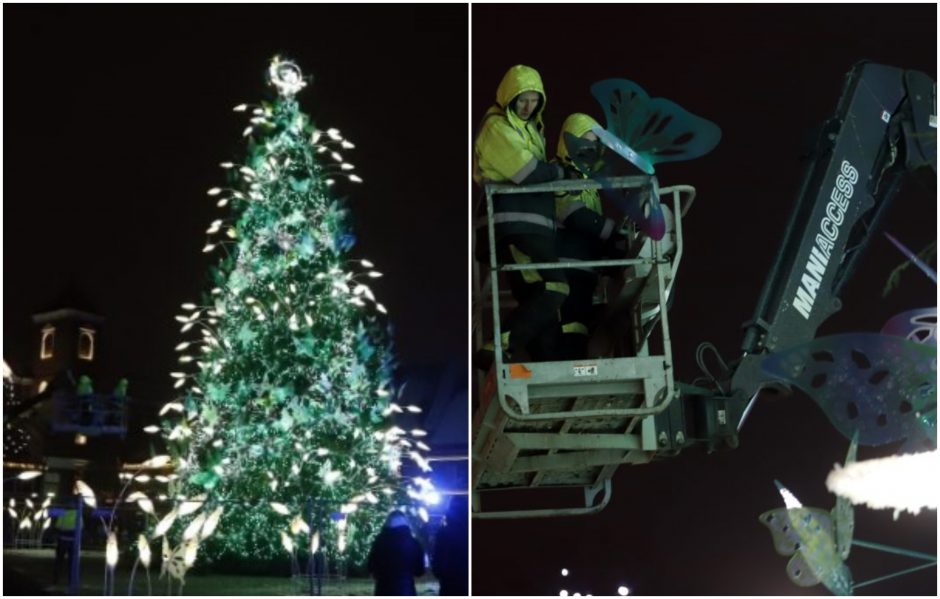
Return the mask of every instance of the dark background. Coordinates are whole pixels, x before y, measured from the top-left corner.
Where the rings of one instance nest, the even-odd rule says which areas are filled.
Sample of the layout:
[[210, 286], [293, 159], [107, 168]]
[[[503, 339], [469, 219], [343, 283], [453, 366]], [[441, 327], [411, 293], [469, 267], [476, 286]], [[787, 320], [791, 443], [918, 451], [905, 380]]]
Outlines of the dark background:
[[[736, 357], [743, 336], [739, 326], [751, 317], [765, 277], [776, 252], [805, 167], [799, 157], [812, 130], [835, 112], [845, 73], [861, 59], [927, 72], [936, 80], [936, 5], [925, 5], [483, 5], [472, 6], [472, 112], [474, 127], [494, 100], [498, 83], [510, 65], [524, 63], [540, 71], [547, 93], [546, 121], [549, 152], [553, 155], [562, 121], [571, 112], [587, 112], [603, 123], [603, 113], [588, 90], [592, 82], [616, 76], [635, 81], [653, 97], [664, 97], [720, 125], [724, 137], [711, 154], [691, 162], [659, 165], [660, 185], [691, 184], [699, 195], [684, 222], [685, 247], [670, 324], [678, 380], [689, 382], [698, 375], [693, 351], [701, 341], [713, 341], [726, 358]], [[597, 516], [519, 521], [473, 521], [473, 591], [478, 594], [556, 594], [560, 591], [613, 595], [622, 583], [638, 594], [827, 594], [824, 587], [799, 588], [786, 578], [786, 558], [775, 554], [769, 531], [756, 520], [761, 512], [784, 505], [772, 481], [779, 478], [806, 505], [830, 509], [835, 499], [823, 486], [827, 472], [844, 457], [848, 445], [812, 400], [798, 392], [790, 397], [761, 397], [742, 431], [738, 450], [708, 455], [694, 447], [670, 461], [621, 468], [614, 477], [612, 502]], [[821, 327], [819, 334], [879, 330], [889, 317], [907, 309], [936, 305], [936, 286], [911, 268], [903, 275], [900, 288], [883, 300], [880, 293], [891, 269], [905, 259], [879, 235], [844, 294], [844, 309]], [[936, 553], [936, 511], [903, 515], [894, 523], [890, 512], [856, 508], [856, 538]], [[936, 238], [936, 200], [918, 181], [906, 184], [885, 221], [885, 228], [917, 252]], [[921, 563], [856, 547], [847, 561], [857, 583]], [[936, 594], [936, 568], [859, 589], [858, 594]], [[860, 447], [860, 460], [892, 452]]]
[[29, 365], [36, 342], [30, 314], [68, 304], [106, 316], [98, 354], [113, 379], [128, 377], [133, 398], [156, 407], [170, 398], [179, 324], [172, 320], [182, 302], [197, 301], [208, 286], [209, 257], [201, 252], [209, 223], [222, 214], [205, 190], [225, 182], [219, 162], [244, 158], [246, 114], [231, 112], [235, 105], [271, 97], [264, 79], [270, 59], [277, 53], [294, 59], [313, 81], [297, 98], [319, 128], [337, 127], [357, 148], [344, 152], [364, 184], [337, 183], [337, 194], [347, 196], [358, 240], [351, 256], [371, 259], [386, 276], [373, 282], [374, 292], [390, 313], [399, 362], [404, 366], [465, 362], [468, 334], [466, 166], [467, 6], [204, 5], [96, 6], [4, 6], [4, 122], [3, 355], [19, 375]]

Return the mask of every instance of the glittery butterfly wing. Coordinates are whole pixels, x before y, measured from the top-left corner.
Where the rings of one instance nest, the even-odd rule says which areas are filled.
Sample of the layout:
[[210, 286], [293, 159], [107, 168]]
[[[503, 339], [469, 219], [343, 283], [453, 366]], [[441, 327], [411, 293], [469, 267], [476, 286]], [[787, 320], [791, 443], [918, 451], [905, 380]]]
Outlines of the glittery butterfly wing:
[[828, 512], [815, 508], [801, 508], [790, 508], [787, 512], [792, 527], [796, 532], [800, 540], [800, 544], [797, 556], [802, 555], [802, 560], [791, 559], [788, 569], [788, 573], [793, 581], [800, 585], [809, 586], [812, 580], [819, 580], [831, 591], [836, 594], [850, 594], [852, 585], [850, 571], [837, 551], [834, 524]]
[[790, 519], [803, 516], [812, 513], [819, 516], [820, 526], [827, 526], [824, 530], [819, 531], [820, 534], [832, 534], [832, 526], [831, 521], [825, 512], [811, 508], [778, 508], [764, 513], [760, 516], [760, 521], [770, 530], [776, 552], [785, 556], [789, 555], [793, 556], [787, 565], [787, 574], [794, 583], [803, 586], [812, 586], [822, 581], [816, 576], [816, 571], [810, 564], [803, 550], [806, 543]]
[[771, 533], [775, 549], [779, 555], [785, 556], [794, 554], [799, 547], [800, 542], [799, 537], [795, 530], [790, 526], [789, 519], [786, 508], [777, 508], [763, 513], [760, 517], [761, 523], [768, 527]]
[[[901, 313], [888, 320], [882, 328], [882, 334], [902, 337], [910, 341], [936, 347], [937, 337], [937, 307], [911, 310]], [[918, 418], [922, 429], [929, 440], [936, 446], [936, 409], [934, 405], [934, 409], [925, 409]], [[924, 445], [918, 446], [917, 440], [907, 442], [902, 448], [902, 453], [910, 453], [922, 450]], [[927, 385], [922, 391], [928, 395], [933, 392], [935, 398], [935, 386]]]
[[592, 93], [604, 111], [607, 123], [606, 130], [621, 140], [643, 160], [652, 165], [663, 162], [687, 160], [699, 157], [711, 151], [720, 141], [721, 131], [714, 123], [690, 113], [675, 103], [663, 98], [651, 98], [638, 84], [624, 79], [608, 79], [594, 83], [591, 87]]
[[[860, 443], [867, 446], [877, 446], [905, 439], [914, 444], [935, 443], [936, 379], [936, 348], [897, 337], [870, 333], [857, 333], [823, 337], [806, 344], [772, 353], [762, 361], [763, 371], [802, 389], [822, 408], [833, 425], [848, 439], [858, 430]], [[931, 432], [930, 426], [931, 410], [935, 421]]]
[[816, 585], [821, 582], [807, 562], [805, 557], [801, 552], [797, 552], [788, 562], [786, 568], [787, 574], [791, 581], [800, 586], [807, 587]]

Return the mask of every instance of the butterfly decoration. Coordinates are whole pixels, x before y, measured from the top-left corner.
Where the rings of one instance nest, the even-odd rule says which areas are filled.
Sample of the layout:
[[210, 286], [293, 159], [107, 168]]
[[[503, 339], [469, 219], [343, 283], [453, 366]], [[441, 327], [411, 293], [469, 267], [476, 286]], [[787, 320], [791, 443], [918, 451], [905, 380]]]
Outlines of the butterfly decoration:
[[867, 446], [877, 446], [907, 439], [902, 451], [917, 451], [936, 444], [936, 346], [912, 341], [902, 337], [875, 333], [851, 333], [819, 338], [805, 344], [769, 354], [761, 363], [763, 370], [775, 378], [788, 382], [804, 391], [820, 406], [836, 429], [848, 438], [858, 430], [860, 443]]
[[636, 83], [623, 79], [608, 79], [592, 84], [591, 91], [604, 110], [607, 124], [606, 130], [596, 125], [592, 130], [598, 138], [596, 142], [578, 139], [568, 135], [565, 139], [572, 160], [581, 171], [602, 184], [600, 196], [633, 221], [642, 232], [655, 240], [663, 239], [666, 227], [655, 178], [650, 185], [640, 189], [614, 189], [606, 182], [609, 177], [637, 174], [654, 175], [656, 163], [697, 158], [711, 151], [720, 140], [721, 131], [715, 124], [689, 113], [676, 104], [663, 98], [652, 98]]
[[607, 79], [594, 83], [591, 87], [592, 93], [603, 109], [606, 119], [606, 132], [618, 140], [637, 156], [637, 161], [630, 161], [647, 174], [653, 175], [656, 163], [688, 160], [700, 157], [711, 151], [720, 141], [721, 129], [713, 123], [690, 113], [675, 103], [664, 98], [652, 98], [636, 83], [623, 79]]
[[[816, 508], [803, 507], [791, 492], [775, 480], [787, 507], [770, 510], [761, 514], [760, 521], [770, 530], [776, 551], [781, 555], [792, 556], [787, 565], [787, 575], [797, 585], [807, 587], [821, 583], [835, 595], [851, 595], [853, 583], [850, 570], [845, 563], [850, 551], [854, 529], [854, 511], [850, 502], [840, 496], [831, 512]], [[858, 441], [854, 436], [845, 460], [846, 466], [856, 460]]]
[[911, 341], [936, 347], [937, 339], [937, 307], [931, 307], [906, 311], [897, 315], [888, 320], [882, 328], [881, 333], [887, 335], [902, 337]]
[[[857, 429], [863, 445], [881, 445], [905, 439], [900, 453], [913, 453], [936, 447], [937, 307], [910, 310], [894, 316], [885, 323], [880, 334], [870, 333], [843, 334], [820, 338], [806, 344], [770, 354], [760, 364], [766, 373], [801, 388], [821, 407], [835, 427], [846, 437]], [[886, 237], [910, 260], [936, 283], [936, 272], [887, 232]]]

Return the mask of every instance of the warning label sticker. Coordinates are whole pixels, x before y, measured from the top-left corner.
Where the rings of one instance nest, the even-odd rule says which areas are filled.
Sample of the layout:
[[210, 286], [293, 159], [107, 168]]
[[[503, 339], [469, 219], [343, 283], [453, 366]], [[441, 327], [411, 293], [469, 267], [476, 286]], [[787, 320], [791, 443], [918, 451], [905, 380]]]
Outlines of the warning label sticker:
[[597, 365], [578, 365], [573, 367], [573, 375], [576, 377], [597, 376], [598, 372]]

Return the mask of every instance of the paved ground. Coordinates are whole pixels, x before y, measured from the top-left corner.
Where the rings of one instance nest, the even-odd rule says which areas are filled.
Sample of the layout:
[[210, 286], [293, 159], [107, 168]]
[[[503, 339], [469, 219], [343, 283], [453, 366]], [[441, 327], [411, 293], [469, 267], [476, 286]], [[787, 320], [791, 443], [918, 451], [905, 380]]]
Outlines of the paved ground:
[[[59, 584], [52, 584], [54, 554], [51, 549], [5, 549], [3, 553], [3, 595], [66, 594], [66, 572], [61, 572]], [[186, 595], [296, 595], [307, 594], [306, 583], [285, 578], [225, 575], [193, 575], [187, 577], [182, 593]], [[102, 595], [104, 590], [103, 586], [105, 565], [103, 551], [83, 551], [81, 563], [81, 595]], [[323, 588], [323, 595], [372, 595], [372, 581], [367, 579], [327, 580]], [[118, 563], [113, 594], [128, 595], [132, 564]], [[180, 594], [178, 583], [168, 592], [166, 578], [159, 579], [159, 565], [153, 565], [151, 575], [152, 595]], [[438, 583], [429, 575], [418, 580], [418, 593], [422, 595], [436, 595]], [[138, 568], [135, 578], [133, 595], [148, 595], [146, 572]]]

